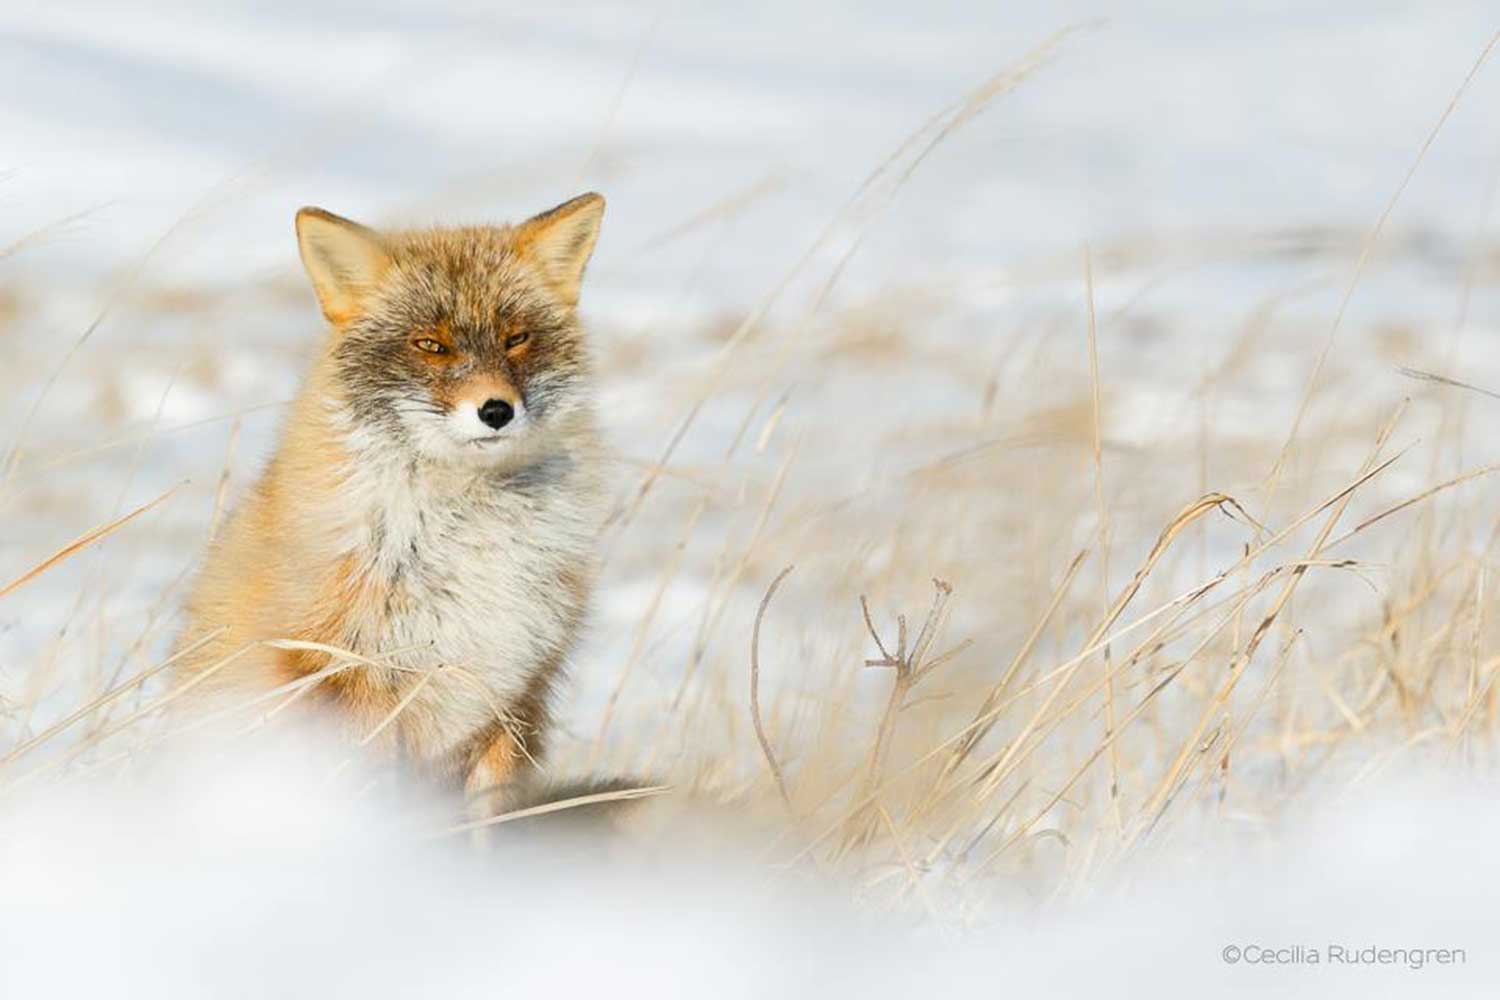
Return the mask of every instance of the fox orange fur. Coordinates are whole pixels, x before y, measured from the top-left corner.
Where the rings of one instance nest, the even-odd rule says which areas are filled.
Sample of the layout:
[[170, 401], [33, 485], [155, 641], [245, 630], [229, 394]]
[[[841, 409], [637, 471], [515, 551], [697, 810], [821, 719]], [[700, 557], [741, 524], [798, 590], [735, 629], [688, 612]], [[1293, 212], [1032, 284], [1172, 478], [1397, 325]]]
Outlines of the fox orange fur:
[[[589, 595], [601, 480], [589, 357], [575, 313], [583, 273], [597, 238], [605, 200], [587, 193], [518, 225], [378, 232], [314, 208], [302, 209], [295, 220], [302, 258], [329, 327], [268, 467], [212, 546], [189, 602], [178, 676], [199, 694], [261, 692], [322, 672], [314, 695], [358, 737], [380, 729], [378, 742], [425, 770], [459, 782], [482, 813], [516, 802], [543, 751], [552, 689], [576, 639]], [[293, 648], [266, 645], [274, 639], [302, 640]], [[357, 663], [316, 646], [348, 651]]]

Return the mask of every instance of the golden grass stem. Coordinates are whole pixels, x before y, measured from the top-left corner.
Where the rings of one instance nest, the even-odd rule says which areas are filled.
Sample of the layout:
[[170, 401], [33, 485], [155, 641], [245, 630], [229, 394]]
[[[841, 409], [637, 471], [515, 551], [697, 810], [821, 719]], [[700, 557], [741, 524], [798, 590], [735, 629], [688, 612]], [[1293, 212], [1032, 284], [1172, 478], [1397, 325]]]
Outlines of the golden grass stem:
[[466, 833], [527, 818], [549, 814], [591, 805], [635, 800], [664, 794], [672, 790], [671, 785], [653, 785], [588, 794], [542, 804], [453, 825], [435, 835], [440, 837]]
[[24, 585], [78, 552], [100, 541], [135, 519], [158, 506], [178, 492], [187, 483], [183, 481], [155, 498], [127, 513], [76, 538], [9, 583], [0, 588], [0, 598], [6, 597]]

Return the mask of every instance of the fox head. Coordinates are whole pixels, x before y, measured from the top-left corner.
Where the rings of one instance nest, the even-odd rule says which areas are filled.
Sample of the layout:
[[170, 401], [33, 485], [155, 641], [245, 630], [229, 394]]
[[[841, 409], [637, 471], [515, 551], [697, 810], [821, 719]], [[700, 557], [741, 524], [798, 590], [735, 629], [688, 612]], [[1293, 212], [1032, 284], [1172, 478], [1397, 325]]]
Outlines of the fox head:
[[589, 417], [589, 361], [575, 314], [583, 273], [597, 239], [605, 199], [590, 192], [516, 225], [380, 232], [316, 208], [303, 208], [295, 217], [301, 257], [332, 333], [325, 354], [337, 415], [357, 441], [412, 450], [430, 461], [484, 466], [510, 464]]

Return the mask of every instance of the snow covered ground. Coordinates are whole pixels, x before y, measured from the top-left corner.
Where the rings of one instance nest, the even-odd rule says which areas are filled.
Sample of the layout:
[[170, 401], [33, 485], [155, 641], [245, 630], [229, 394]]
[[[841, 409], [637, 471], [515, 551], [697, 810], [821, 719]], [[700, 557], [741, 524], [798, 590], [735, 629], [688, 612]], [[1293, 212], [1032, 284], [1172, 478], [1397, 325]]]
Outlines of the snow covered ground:
[[[1118, 588], [1182, 504], [1211, 488], [1255, 497], [1290, 430], [1370, 228], [1402, 191], [1359, 281], [1304, 419], [1318, 443], [1298, 448], [1268, 512], [1278, 523], [1348, 482], [1393, 406], [1414, 396], [1395, 441], [1416, 449], [1359, 497], [1365, 515], [1449, 475], [1500, 460], [1482, 417], [1454, 431], [1443, 393], [1401, 377], [1398, 366], [1440, 370], [1500, 390], [1500, 257], [1493, 237], [1500, 66], [1477, 73], [1403, 190], [1403, 180], [1499, 23], [1492, 4], [1086, 2], [573, 3], [88, 3], [9, 0], [0, 9], [0, 423], [0, 584], [80, 534], [187, 480], [187, 486], [132, 526], [0, 600], [0, 749], [159, 658], [173, 631], [172, 614], [214, 511], [254, 476], [319, 327], [291, 239], [295, 208], [312, 203], [375, 225], [515, 219], [592, 188], [610, 203], [582, 306], [603, 362], [605, 411], [626, 497], [699, 397], [707, 401], [642, 512], [613, 535], [594, 629], [566, 715], [572, 771], [606, 758], [640, 774], [699, 757], [715, 795], [765, 779], [743, 713], [744, 646], [756, 600], [781, 564], [799, 563], [766, 641], [777, 738], [837, 742], [847, 721], [813, 725], [810, 705], [833, 689], [859, 707], [884, 696], [819, 665], [862, 658], [855, 597], [868, 589], [878, 610], [922, 607], [935, 573], [956, 584], [954, 633], [995, 652], [955, 662], [973, 684], [996, 673], [1038, 617], [1063, 567], [1095, 534], [1082, 257], [1093, 258], [1105, 417], [1103, 452]], [[1432, 885], [1496, 885], [1480, 850], [1396, 877], [1363, 903], [1349, 885], [1386, 877], [1388, 858], [1330, 878], [1308, 924], [1276, 922], [1318, 857], [1335, 863], [1348, 822], [1384, 823], [1391, 810], [1372, 804], [1274, 847], [1264, 896], [1250, 877], [1218, 897], [1199, 886], [1163, 892], [1148, 921], [1106, 906], [1024, 954], [992, 937], [961, 945], [948, 966], [955, 988], [1073, 966], [1075, 943], [1160, 927], [1150, 947], [1104, 951], [1125, 968], [1180, 937], [1193, 956], [1165, 980], [1258, 991], [1257, 970], [1224, 968], [1209, 945], [1278, 928], [1385, 941], [1370, 912], [1400, 912], [1388, 935], [1471, 949], [1449, 985], [1483, 981], [1483, 941], [1459, 939], [1476, 909], [1404, 906]], [[10, 994], [44, 981], [71, 915], [90, 912], [89, 941], [104, 941], [109, 913], [171, 881], [172, 857], [97, 842], [98, 804], [72, 823], [40, 818], [2, 864], [33, 879], [0, 924], [36, 943]], [[489, 983], [483, 920], [506, 900], [502, 879], [449, 913], [451, 869], [390, 888], [365, 876], [400, 850], [383, 841], [333, 868], [310, 911], [345, 929], [345, 945], [405, 941], [369, 912], [429, 913], [462, 952], [455, 978]], [[361, 821], [342, 814], [294, 851], [269, 892], [235, 882], [254, 925], [219, 915], [203, 923], [256, 942], [280, 893], [293, 894]], [[1314, 660], [1400, 597], [1383, 575], [1301, 620]], [[806, 928], [775, 925], [782, 901], [726, 918], [718, 946], [755, 927], [766, 992]], [[180, 908], [133, 944], [256, 961], [255, 946], [218, 952], [175, 921], [206, 906], [204, 893], [180, 885]], [[1419, 992], [1446, 972], [1324, 971], [1285, 982], [1321, 996], [1392, 982]], [[1180, 590], [1237, 553], [1245, 538], [1215, 532], [1171, 577]], [[966, 117], [964, 101], [1071, 25], [1034, 70]], [[903, 981], [854, 934], [826, 945], [874, 981]], [[1428, 859], [1461, 806], [1436, 805], [1410, 845], [1390, 848]], [[935, 485], [908, 486], [912, 472], [975, 447], [983, 459]], [[1399, 562], [1404, 521], [1349, 551], [1383, 566]], [[674, 954], [689, 951], [693, 925], [665, 906], [654, 912]], [[736, 324], [763, 308], [767, 316], [717, 369]], [[1265, 820], [1253, 788], [1230, 804], [1251, 827]], [[542, 934], [540, 953], [564, 964], [575, 946]], [[605, 920], [576, 947], [602, 948], [617, 928]], [[129, 836], [177, 843], [148, 817]], [[237, 804], [205, 825], [216, 834], [241, 823]], [[302, 814], [305, 798], [289, 792], [273, 816]], [[1080, 627], [1071, 621], [1042, 647], [1056, 653]], [[581, 895], [607, 871], [561, 879]], [[1257, 921], [1199, 924], [1213, 908]], [[623, 874], [621, 898], [658, 883]], [[193, 806], [167, 796], [162, 814], [191, 817]], [[618, 706], [608, 741], [598, 722], [606, 704]], [[26, 903], [51, 906], [53, 918], [29, 921]], [[1483, 534], [1477, 517], [1443, 538]], [[1405, 790], [1397, 813], [1424, 815]], [[754, 873], [748, 848], [727, 866]]]

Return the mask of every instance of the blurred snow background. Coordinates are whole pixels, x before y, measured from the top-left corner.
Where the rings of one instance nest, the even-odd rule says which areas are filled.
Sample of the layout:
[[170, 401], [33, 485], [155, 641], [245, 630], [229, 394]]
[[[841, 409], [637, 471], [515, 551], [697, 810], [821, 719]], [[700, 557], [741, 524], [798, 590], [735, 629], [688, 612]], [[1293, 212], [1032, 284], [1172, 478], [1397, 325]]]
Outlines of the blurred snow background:
[[[1038, 474], [1030, 449], [1075, 439], [1038, 419], [1088, 389], [1080, 260], [1086, 243], [1095, 261], [1111, 500], [1126, 568], [1172, 512], [1205, 488], [1249, 489], [1290, 425], [1362, 243], [1498, 22], [1489, 3], [721, 3], [33, 3], [0, 5], [0, 422], [7, 434], [0, 553], [7, 580], [80, 533], [188, 479], [188, 487], [129, 531], [38, 579], [0, 604], [0, 686], [9, 734], [22, 739], [159, 656], [212, 512], [255, 474], [319, 325], [296, 265], [291, 214], [312, 203], [375, 225], [516, 219], [593, 188], [611, 203], [582, 306], [604, 361], [606, 420], [628, 476], [657, 460], [739, 320], [762, 307], [781, 340], [751, 344], [673, 457], [684, 479], [715, 497], [695, 536], [694, 496], [665, 487], [617, 539], [568, 716], [573, 771], [588, 771], [602, 707], [618, 703], [625, 769], [651, 773], [667, 758], [744, 745], [742, 670], [749, 615], [768, 575], [822, 537], [851, 586], [829, 596], [793, 577], [798, 623], [847, 612], [871, 565], [887, 575], [904, 546], [855, 533], [829, 496], [880, 497], [885, 483], [974, 413], [1027, 443], [996, 458], [995, 521], [949, 510], [955, 551], [982, 554], [1005, 586], [965, 579], [944, 551], [911, 574], [957, 576], [962, 634], [1014, 646], [1079, 538], [1089, 538], [1090, 465], [1068, 466], [1082, 513], [1042, 545], [1013, 530], [1075, 503]], [[518, 953], [532, 960], [516, 987], [576, 989], [568, 965], [597, 950], [655, 971], [697, 948], [698, 914], [721, 906], [716, 943], [728, 957], [753, 933], [757, 995], [789, 983], [781, 964], [831, 922], [757, 891], [753, 850], [702, 863], [725, 879], [721, 895], [686, 864], [667, 879], [684, 897], [589, 923], [595, 878], [633, 899], [656, 896], [662, 879], [582, 864], [509, 888], [423, 855], [394, 887], [369, 876], [405, 853], [340, 811], [272, 874], [220, 891], [213, 877], [240, 878], [206, 847], [209, 877], [178, 880], [177, 852], [239, 825], [256, 788], [182, 833], [194, 796], [97, 801], [67, 824], [38, 818], [6, 856], [6, 873], [30, 878], [2, 920], [24, 963], [7, 995], [31, 995], [65, 956], [111, 939], [114, 916], [159, 895], [165, 913], [112, 954], [184, 995], [334, 925], [335, 943], [308, 956], [398, 950], [407, 927], [454, 983], [496, 983]], [[1500, 162], [1500, 71], [1487, 66], [1456, 107], [1402, 197], [1353, 299], [1308, 423], [1361, 430], [1301, 457], [1288, 478], [1316, 496], [1345, 483], [1386, 408], [1415, 390], [1397, 366], [1439, 369], [1500, 389], [1500, 269], [1489, 209]], [[1340, 862], [1302, 925], [1324, 937], [1388, 911], [1397, 930], [1472, 949], [1465, 982], [1478, 982], [1483, 943], [1449, 940], [1477, 911], [1411, 904], [1427, 887], [1496, 884], [1483, 852], [1444, 851], [1430, 873], [1344, 853], [1349, 825], [1279, 843], [1267, 879], [1229, 862], [1234, 888], [1173, 890], [1138, 912], [1127, 906], [1053, 925], [1040, 943], [1009, 925], [952, 946], [952, 987], [1040, 984], [1097, 946], [1104, 970], [1165, 962], [1168, 979], [1259, 991], [1269, 970], [1224, 970], [1207, 946], [1231, 932], [1204, 914], [1264, 916], [1245, 933], [1291, 928], [1303, 879]], [[1071, 24], [1053, 59], [933, 148], [893, 195], [844, 213], [871, 173], [931, 118]], [[1459, 443], [1396, 468], [1374, 488], [1386, 502], [1497, 455], [1482, 422], [1444, 437], [1445, 413], [1420, 391], [1407, 439]], [[891, 949], [842, 931], [826, 944], [877, 993], [929, 963], [927, 936]], [[859, 652], [806, 632], [770, 638], [768, 686], [790, 700], [781, 721], [792, 732], [812, 681], [784, 666]], [[1457, 822], [1470, 838], [1495, 818], [1434, 805], [1429, 824], [1380, 848], [1428, 858]], [[1383, 969], [1285, 980], [1333, 996], [1356, 983], [1432, 987], [1434, 969], [1399, 977]], [[693, 725], [649, 751], [661, 705], [702, 689]], [[753, 528], [785, 461], [795, 521]], [[391, 992], [412, 967], [373, 966], [333, 990]], [[892, 339], [937, 361], [871, 374], [855, 352], [888, 357]], [[513, 905], [543, 911], [541, 924], [490, 938], [486, 922]], [[203, 980], [140, 955], [212, 955]], [[763, 446], [729, 464], [724, 455], [753, 413]], [[1356, 618], [1378, 602], [1365, 595], [1318, 608], [1327, 621]], [[273, 788], [266, 815], [301, 815], [308, 797]], [[870, 587], [892, 607], [926, 601], [883, 577]], [[1243, 332], [1271, 299], [1276, 318], [1246, 352]], [[873, 520], [885, 526], [918, 509], [899, 495]], [[754, 754], [722, 767], [737, 782], [758, 772]], [[278, 930], [275, 917], [302, 891], [303, 917]], [[683, 572], [663, 578], [660, 566], [682, 536]], [[1384, 827], [1392, 813], [1368, 804], [1355, 827]], [[1208, 562], [1239, 543], [1213, 538]]]
[[[1261, 229], [1271, 218], [1284, 225], [1368, 228], [1494, 27], [1485, 3], [1365, 4], [1015, 3], [763, 3], [750, 8], [707, 3], [567, 4], [543, 11], [523, 4], [18, 3], [2, 12], [6, 230], [13, 237], [83, 211], [88, 219], [13, 263], [31, 277], [119, 267], [177, 226], [150, 266], [161, 274], [232, 282], [287, 266], [288, 206], [317, 203], [372, 221], [515, 217], [585, 187], [608, 191], [612, 237], [599, 246], [593, 306], [608, 316], [624, 301], [691, 300], [716, 311], [753, 301], [774, 282], [875, 165], [924, 120], [1067, 24], [1095, 24], [1036, 85], [1023, 87], [933, 155], [868, 240], [846, 282], [860, 288], [971, 269], [991, 273], [1044, 253], [1071, 253], [1081, 242]], [[1456, 114], [1402, 205], [1400, 219], [1454, 238], [1468, 237], [1497, 146], [1488, 124], [1497, 84], [1489, 73]], [[652, 242], [736, 195], [754, 199], [732, 222], [663, 246]]]

